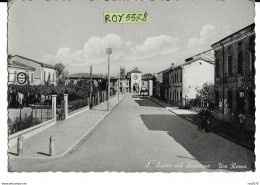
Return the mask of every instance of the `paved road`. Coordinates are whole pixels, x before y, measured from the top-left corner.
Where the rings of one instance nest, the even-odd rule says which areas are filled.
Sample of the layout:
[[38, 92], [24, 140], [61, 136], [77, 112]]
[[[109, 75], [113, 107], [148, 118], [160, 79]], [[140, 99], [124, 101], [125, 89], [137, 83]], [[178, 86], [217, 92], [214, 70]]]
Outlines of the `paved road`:
[[149, 172], [158, 171], [168, 172], [173, 171], [182, 171], [186, 172], [197, 171], [219, 171], [219, 162], [223, 163], [222, 168], [227, 167], [230, 171], [230, 163], [235, 163], [240, 165], [234, 170], [245, 170], [244, 167], [251, 168], [251, 164], [253, 160], [253, 152], [212, 133], [205, 133], [197, 130], [196, 126], [172, 113], [155, 103], [145, 98], [129, 94], [101, 123], [91, 137], [84, 141], [66, 156], [56, 159], [10, 159], [9, 164], [9, 171], [80, 171], [84, 172], [89, 171], [124, 171], [128, 172], [139, 171], [137, 172], [145, 171]]

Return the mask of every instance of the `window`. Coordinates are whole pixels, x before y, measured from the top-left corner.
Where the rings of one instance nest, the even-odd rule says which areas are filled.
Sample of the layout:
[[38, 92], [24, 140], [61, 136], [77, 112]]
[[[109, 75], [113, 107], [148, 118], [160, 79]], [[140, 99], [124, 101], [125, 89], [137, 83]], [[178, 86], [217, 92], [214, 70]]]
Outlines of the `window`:
[[242, 46], [242, 42], [238, 42], [238, 47], [241, 48]]
[[177, 84], [179, 81], [179, 76], [177, 72], [176, 76], [177, 74]]
[[49, 71], [48, 76], [48, 82], [50, 82], [51, 78], [51, 73]]
[[182, 73], [180, 73], [180, 82], [182, 82]]
[[46, 71], [44, 71], [44, 82], [46, 82]]
[[241, 114], [245, 114], [245, 99], [244, 95], [245, 95], [244, 91], [239, 91], [237, 95], [237, 107], [236, 105], [237, 109], [237, 113], [238, 115]]
[[231, 76], [232, 74], [232, 56], [228, 56], [228, 76]]
[[55, 82], [55, 73], [53, 73], [53, 82]]
[[250, 73], [254, 73], [254, 68], [255, 70], [254, 66], [255, 58], [255, 51], [250, 51], [250, 58], [249, 63], [250, 61], [249, 66], [249, 71]]
[[14, 77], [13, 81], [16, 82], [17, 80], [17, 71], [14, 71]]
[[33, 80], [34, 77], [32, 72], [31, 74], [31, 78], [30, 82], [33, 83], [33, 82], [34, 78]]
[[182, 91], [180, 91], [180, 99], [182, 99]]
[[240, 51], [238, 55], [238, 61], [237, 59], [238, 63], [238, 74], [242, 74], [242, 65], [243, 67], [242, 60], [242, 54]]
[[227, 97], [228, 109], [232, 109], [232, 91], [228, 91], [227, 93]]
[[216, 77], [219, 77], [219, 59], [217, 59], [216, 62]]

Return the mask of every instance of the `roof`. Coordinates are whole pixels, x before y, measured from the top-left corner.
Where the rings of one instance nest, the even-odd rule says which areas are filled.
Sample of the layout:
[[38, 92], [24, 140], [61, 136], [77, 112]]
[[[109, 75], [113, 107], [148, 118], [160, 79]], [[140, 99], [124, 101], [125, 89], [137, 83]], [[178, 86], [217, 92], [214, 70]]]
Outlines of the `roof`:
[[22, 69], [34, 71], [36, 69], [32, 67], [17, 61], [13, 61], [9, 63], [8, 66], [9, 67], [14, 67]]
[[176, 68], [175, 66], [173, 70], [175, 70], [179, 69], [184, 66], [188, 65], [195, 62], [199, 60], [202, 60], [203, 61], [211, 64], [214, 65], [214, 62], [212, 61], [208, 61], [204, 59], [199, 59], [201, 58], [193, 60], [192, 60], [179, 65], [176, 66]]
[[173, 68], [171, 67], [168, 68], [164, 70], [157, 73], [159, 74], [160, 73], [164, 73], [171, 72], [169, 71]]
[[143, 73], [140, 71], [135, 69], [131, 71], [126, 74], [130, 73], [128, 74], [135, 73]]
[[217, 42], [211, 45], [212, 48], [213, 46], [226, 40], [229, 38], [230, 38], [238, 34], [243, 31], [247, 30], [248, 31], [254, 30], [255, 26], [255, 23], [254, 23], [250, 24], [250, 25], [243, 28], [229, 35]]
[[11, 56], [11, 58], [16, 57], [26, 60], [39, 64], [42, 66], [55, 69], [55, 66], [41, 62], [31, 59], [18, 55], [15, 55]]
[[[66, 79], [90, 79], [90, 73], [76, 73], [74, 74], [68, 75], [67, 74]], [[95, 79], [107, 79], [107, 76], [106, 76], [102, 74], [92, 74], [92, 78]], [[117, 79], [116, 77], [110, 76], [110, 79]]]
[[149, 73], [142, 75], [142, 80], [150, 80], [155, 78], [155, 76], [153, 74]]

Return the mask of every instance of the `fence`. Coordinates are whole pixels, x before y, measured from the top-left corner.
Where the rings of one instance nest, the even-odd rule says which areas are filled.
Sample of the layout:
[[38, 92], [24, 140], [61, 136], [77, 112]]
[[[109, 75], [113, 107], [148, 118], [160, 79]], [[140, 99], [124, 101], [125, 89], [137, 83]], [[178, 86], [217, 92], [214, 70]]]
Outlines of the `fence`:
[[28, 107], [24, 107], [20, 106], [19, 108], [15, 109], [8, 109], [8, 133], [11, 134], [15, 133], [19, 131], [23, 130], [36, 125], [53, 118], [52, 111], [52, 106], [49, 104], [33, 104], [35, 105], [31, 105]]
[[68, 112], [70, 113], [81, 108], [85, 107], [85, 106], [89, 105], [89, 96], [88, 98], [79, 100], [73, 101], [68, 102]]
[[[48, 120], [52, 119], [56, 120], [56, 118], [60, 120], [67, 118], [68, 114], [74, 111], [87, 106], [90, 105], [90, 98], [88, 97], [84, 99], [68, 101], [68, 95], [52, 95], [53, 100], [49, 100], [48, 103], [39, 103], [31, 104], [23, 108], [22, 104], [17, 108], [8, 109], [9, 112], [8, 117], [8, 129], [9, 135], [36, 125]], [[98, 105], [98, 104], [107, 100], [107, 91], [102, 91], [92, 96], [91, 102], [92, 106]], [[115, 91], [111, 92], [111, 97], [114, 97], [116, 93]], [[55, 112], [55, 114], [52, 113]]]

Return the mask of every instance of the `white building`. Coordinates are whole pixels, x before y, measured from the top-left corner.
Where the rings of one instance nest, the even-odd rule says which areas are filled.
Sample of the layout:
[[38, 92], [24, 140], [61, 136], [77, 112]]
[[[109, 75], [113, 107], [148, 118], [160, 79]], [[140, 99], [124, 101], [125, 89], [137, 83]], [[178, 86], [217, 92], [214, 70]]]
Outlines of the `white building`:
[[17, 75], [22, 72], [23, 73], [25, 73], [27, 78], [27, 82], [24, 84], [26, 84], [34, 85], [34, 76], [35, 68], [29, 66], [16, 61], [13, 61], [9, 60], [8, 63], [8, 84], [15, 84], [19, 85], [18, 81], [17, 80]]
[[[17, 55], [13, 55], [15, 56], [9, 56], [8, 66], [9, 76], [9, 80], [16, 79], [19, 71], [24, 71], [26, 66], [28, 74], [30, 75], [30, 84], [33, 85], [43, 85], [47, 83], [56, 85], [56, 70], [54, 66], [52, 65], [47, 64], [34, 60], [24, 57]], [[17, 64], [15, 68], [13, 64]], [[12, 83], [12, 81], [9, 82]]]
[[139, 93], [142, 87], [142, 72], [139, 71], [138, 68], [135, 68], [135, 69], [127, 73], [127, 79], [131, 80], [130, 81], [130, 92], [135, 92]]
[[207, 61], [203, 59], [195, 59], [187, 62], [181, 65], [174, 67], [173, 68], [169, 75], [169, 81], [170, 85], [169, 94], [169, 101], [175, 106], [179, 106], [179, 107], [184, 105], [186, 100], [193, 99], [195, 99], [197, 94], [197, 90], [202, 88], [203, 84], [207, 83], [211, 83], [214, 84], [214, 71], [215, 73], [214, 66], [214, 62], [210, 61]]

